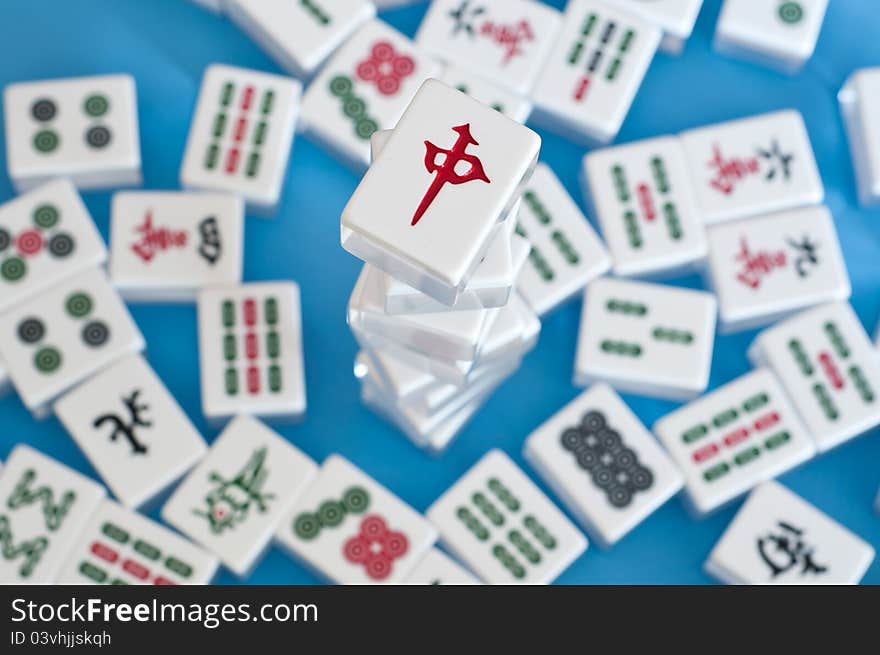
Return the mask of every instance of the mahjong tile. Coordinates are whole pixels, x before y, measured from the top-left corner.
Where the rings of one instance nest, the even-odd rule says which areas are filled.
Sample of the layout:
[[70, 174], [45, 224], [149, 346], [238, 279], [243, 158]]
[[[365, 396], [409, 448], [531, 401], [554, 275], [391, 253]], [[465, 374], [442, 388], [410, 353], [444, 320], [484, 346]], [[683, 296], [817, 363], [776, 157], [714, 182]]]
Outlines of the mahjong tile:
[[660, 48], [670, 54], [680, 54], [692, 32], [698, 15], [704, 0], [615, 0], [613, 4], [637, 15], [647, 21], [660, 27], [664, 33]]
[[164, 527], [127, 508], [105, 499], [94, 513], [71, 552], [57, 580], [57, 584], [118, 585], [202, 585], [210, 583], [218, 568], [218, 559]]
[[276, 540], [286, 551], [322, 576], [337, 584], [400, 584], [436, 541], [436, 531], [425, 518], [348, 461], [337, 455], [331, 455], [325, 460], [314, 482], [286, 514], [276, 533]]
[[541, 66], [550, 51], [561, 25], [559, 11], [533, 0], [433, 0], [414, 39], [426, 52], [454, 64], [467, 67], [469, 71], [503, 86], [520, 95], [528, 94], [541, 72]]
[[207, 455], [179, 486], [162, 509], [162, 518], [187, 536], [217, 555], [223, 564], [236, 575], [244, 577], [251, 571], [266, 548], [284, 516], [315, 478], [319, 468], [308, 456], [254, 418], [241, 415], [232, 421], [212, 445]]
[[141, 184], [141, 162], [135, 82], [129, 74], [96, 76], [15, 83], [5, 87], [4, 98], [8, 172], [17, 190], [21, 192], [56, 177], [67, 177], [80, 188], [93, 188]]
[[4, 361], [13, 384], [27, 408], [41, 417], [50, 403], [67, 390], [123, 356], [143, 350], [145, 341], [123, 303], [102, 270], [95, 268], [71, 277], [0, 316], [0, 357]]
[[132, 355], [100, 372], [63, 397], [54, 406], [55, 413], [117, 499], [126, 507], [139, 508], [179, 479], [200, 460], [207, 450], [204, 440], [154, 371], [140, 355]]
[[613, 259], [612, 270], [619, 276], [653, 276], [681, 272], [694, 267], [705, 258], [707, 251], [705, 232], [698, 209], [682, 147], [676, 137], [659, 137], [591, 152], [585, 157], [582, 170], [582, 181], [586, 196], [590, 199]]
[[796, 73], [814, 52], [828, 5], [828, 0], [766, 0], [758, 5], [752, 0], [725, 0], [716, 27], [714, 47], [718, 52], [775, 68], [788, 73]]
[[565, 11], [562, 28], [530, 96], [535, 106], [532, 120], [577, 142], [586, 144], [607, 143], [613, 140], [620, 129], [652, 60], [662, 36], [659, 28], [622, 10], [615, 9], [598, 0], [570, 0]]
[[105, 245], [78, 193], [70, 181], [58, 179], [40, 186], [0, 206], [0, 314], [17, 303], [42, 291], [84, 270], [103, 264], [108, 256]]
[[692, 507], [698, 514], [705, 515], [741, 495], [759, 483], [777, 476], [811, 458], [815, 452], [815, 447], [794, 408], [773, 373], [763, 367], [738, 378], [659, 420], [653, 429], [685, 475], [686, 492]]
[[767, 365], [776, 373], [822, 452], [859, 435], [880, 424], [880, 355], [873, 346], [849, 303], [838, 302], [817, 307], [794, 316], [760, 333], [748, 351], [749, 358], [754, 365]]
[[606, 248], [584, 215], [549, 166], [539, 163], [523, 194], [523, 203], [517, 218], [516, 233], [530, 241], [529, 262], [525, 265], [517, 281], [517, 288], [540, 317], [547, 314], [582, 290], [588, 282], [604, 274], [610, 269], [611, 261]]
[[180, 174], [181, 183], [185, 188], [231, 192], [243, 196], [249, 209], [265, 214], [272, 213], [280, 201], [289, 158], [292, 148], [302, 86], [292, 78], [219, 64], [212, 64], [206, 68], [190, 128]]
[[403, 584], [428, 586], [439, 585], [479, 585], [480, 583], [474, 576], [438, 549], [432, 548], [403, 582]]
[[525, 97], [514, 93], [493, 82], [472, 73], [468, 67], [448, 66], [438, 78], [446, 84], [457, 89], [514, 120], [524, 124], [532, 112], [532, 103]]
[[425, 82], [350, 199], [342, 214], [343, 248], [446, 305], [453, 305], [488, 247], [500, 221], [504, 220], [515, 206], [537, 160], [541, 140], [536, 133], [435, 79]]
[[304, 370], [300, 294], [297, 283], [285, 282], [250, 283], [234, 286], [205, 288], [198, 295], [199, 343], [203, 413], [208, 419], [221, 420], [242, 413], [268, 418], [300, 418], [306, 410], [306, 391]]
[[485, 582], [491, 584], [549, 584], [587, 549], [587, 540], [578, 530], [516, 465], [509, 457], [499, 450], [491, 450], [433, 504], [425, 514], [437, 528], [444, 547]]
[[0, 479], [0, 560], [0, 584], [45, 584], [54, 582], [68, 555], [89, 518], [98, 507], [105, 495], [103, 487], [60, 463], [21, 443], [14, 448], [4, 465]]
[[0, 361], [0, 398], [4, 395], [9, 391], [10, 387], [10, 382], [2, 361]]
[[824, 197], [824, 189], [802, 116], [796, 110], [785, 110], [689, 130], [681, 133], [681, 142], [684, 148], [703, 220], [708, 224], [821, 203]]
[[295, 3], [288, 0], [225, 0], [225, 8], [230, 19], [262, 46], [269, 55], [289, 74], [302, 78], [312, 76], [331, 53], [335, 50], [361, 25], [375, 16], [375, 6], [368, 0], [301, 0]]
[[126, 300], [137, 302], [194, 302], [199, 289], [206, 286], [238, 284], [241, 280], [244, 236], [244, 204], [240, 197], [231, 194], [202, 192], [120, 192], [113, 197], [111, 213], [111, 242], [110, 275], [114, 284]]
[[717, 303], [713, 295], [700, 291], [661, 285], [606, 278], [602, 278], [587, 285], [583, 305], [575, 364], [575, 385], [584, 386], [597, 381], [604, 381], [621, 391], [675, 400], [686, 400], [704, 391], [708, 383], [714, 343]]
[[775, 482], [767, 482], [756, 488], [741, 508], [712, 551], [705, 565], [705, 570], [727, 584], [764, 585], [835, 585], [858, 584], [873, 560], [875, 553], [873, 547], [787, 488]]
[[683, 483], [681, 474], [653, 437], [617, 394], [606, 384], [598, 384], [580, 395], [545, 422], [526, 439], [523, 452], [525, 458], [589, 533], [606, 547], [619, 540], [680, 490]]
[[725, 332], [751, 328], [774, 321], [791, 312], [822, 303], [850, 298], [851, 285], [831, 214], [826, 207], [814, 207], [773, 214], [713, 226], [708, 229], [709, 249], [709, 270], [713, 288], [718, 297], [721, 328]]
[[305, 134], [316, 141], [358, 172], [365, 170], [370, 161], [370, 137], [378, 130], [394, 128], [418, 89], [426, 79], [438, 76], [443, 68], [439, 63], [421, 51], [406, 37], [382, 21], [372, 20], [365, 24], [332, 56], [309, 86], [303, 98], [301, 126]]
[[355, 364], [355, 376], [359, 379], [369, 375], [388, 397], [394, 399], [398, 402], [405, 403], [420, 395], [430, 388], [436, 387], [443, 384], [426, 369], [403, 359], [393, 353], [381, 348], [363, 349], [357, 356]]
[[874, 119], [880, 112], [880, 67], [860, 69], [850, 76], [838, 95], [839, 104], [846, 129], [856, 177], [860, 202], [864, 205], [875, 205], [880, 203], [880, 126]]

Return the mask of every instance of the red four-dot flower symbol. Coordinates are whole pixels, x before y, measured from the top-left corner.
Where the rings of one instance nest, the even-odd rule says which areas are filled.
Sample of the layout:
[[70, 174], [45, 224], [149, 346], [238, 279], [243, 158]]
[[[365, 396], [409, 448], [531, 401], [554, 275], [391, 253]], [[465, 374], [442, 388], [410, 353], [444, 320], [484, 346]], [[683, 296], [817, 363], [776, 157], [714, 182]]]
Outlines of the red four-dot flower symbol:
[[413, 73], [415, 69], [415, 62], [411, 57], [397, 53], [393, 45], [386, 41], [379, 41], [372, 46], [369, 57], [358, 64], [356, 71], [357, 75], [362, 81], [374, 83], [381, 94], [388, 96], [394, 95], [399, 91], [402, 80]]
[[343, 548], [345, 558], [352, 563], [361, 564], [365, 567], [366, 573], [372, 580], [383, 580], [390, 576], [393, 568], [393, 561], [403, 556], [408, 551], [408, 538], [402, 533], [389, 530], [385, 521], [377, 515], [369, 515], [360, 523], [360, 533], [346, 541]]

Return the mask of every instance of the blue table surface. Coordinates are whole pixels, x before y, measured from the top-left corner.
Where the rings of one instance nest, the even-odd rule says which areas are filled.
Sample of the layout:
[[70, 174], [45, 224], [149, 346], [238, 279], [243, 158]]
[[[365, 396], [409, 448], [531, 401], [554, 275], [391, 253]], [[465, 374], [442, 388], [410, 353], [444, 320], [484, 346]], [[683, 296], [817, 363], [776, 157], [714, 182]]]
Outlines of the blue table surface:
[[[546, 317], [540, 342], [517, 373], [499, 389], [444, 455], [433, 460], [411, 445], [406, 438], [361, 405], [351, 366], [357, 349], [345, 322], [345, 306], [362, 264], [339, 247], [338, 217], [359, 179], [315, 145], [297, 137], [287, 177], [285, 198], [274, 220], [247, 219], [245, 281], [293, 279], [302, 287], [308, 413], [303, 424], [278, 428], [283, 435], [320, 463], [329, 453], [341, 453], [421, 512], [490, 448], [503, 448], [536, 480], [521, 456], [522, 443], [529, 433], [580, 392], [571, 383], [580, 307], [578, 300]], [[863, 323], [872, 332], [880, 314], [880, 212], [857, 207], [854, 177], [835, 96], [849, 73], [860, 67], [880, 64], [880, 27], [875, 0], [831, 2], [815, 55], [800, 74], [792, 78], [716, 55], [710, 47], [721, 1], [706, 0], [694, 33], [681, 58], [658, 53], [617, 140], [625, 142], [792, 106], [805, 115], [852, 280], [852, 301]], [[0, 85], [26, 80], [123, 72], [136, 77], [145, 189], [175, 189], [188, 128], [204, 67], [215, 61], [274, 72], [279, 68], [230, 22], [183, 0], [4, 0], [0, 9]], [[679, 498], [673, 499], [608, 551], [592, 546], [557, 580], [563, 584], [701, 584], [713, 581], [701, 570], [704, 560], [738, 509], [740, 502], [700, 521], [689, 518]], [[880, 431], [875, 430], [781, 477], [783, 483], [880, 549], [880, 519], [871, 508], [880, 483]], [[131, 306], [131, 312], [147, 339], [149, 361], [210, 443], [218, 434], [205, 423], [200, 406], [195, 307], [191, 306]], [[0, 459], [24, 441], [74, 468], [97, 478], [94, 470], [55, 418], [36, 423], [13, 393], [0, 401]], [[750, 370], [745, 354], [754, 332], [717, 338], [711, 381], [712, 389]], [[273, 547], [246, 582], [256, 584], [314, 584], [320, 580]], [[585, 150], [544, 131], [543, 160], [552, 166], [574, 197], [580, 199], [576, 173]], [[386, 12], [381, 17], [408, 35], [414, 35], [426, 8], [425, 3]], [[672, 403], [627, 395], [626, 399], [647, 426], [677, 406]], [[88, 192], [83, 197], [102, 233], [107, 238], [111, 192]], [[5, 168], [0, 175], [0, 202], [14, 196]], [[880, 584], [880, 563], [877, 559], [863, 581]], [[688, 276], [671, 283], [699, 288], [700, 279]], [[239, 582], [224, 571], [218, 582]], [[547, 3], [561, 9], [565, 0], [551, 0]], [[158, 519], [158, 504], [149, 514]]]

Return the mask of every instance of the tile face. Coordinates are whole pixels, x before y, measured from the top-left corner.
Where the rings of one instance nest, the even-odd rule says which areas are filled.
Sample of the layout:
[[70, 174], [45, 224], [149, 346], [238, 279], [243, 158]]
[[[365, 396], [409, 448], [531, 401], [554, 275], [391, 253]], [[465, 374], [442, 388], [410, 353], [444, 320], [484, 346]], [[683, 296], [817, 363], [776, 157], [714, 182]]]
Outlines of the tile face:
[[130, 75], [106, 75], [99, 76], [16, 83], [7, 86], [4, 92], [4, 104], [8, 170], [17, 190], [21, 192], [56, 177], [68, 177], [78, 188], [95, 188], [141, 184], [141, 161], [135, 83]]
[[549, 166], [539, 163], [523, 194], [523, 203], [517, 219], [517, 233], [531, 242], [529, 260], [518, 278], [517, 288], [540, 317], [547, 314], [582, 290], [587, 283], [608, 271], [611, 263], [607, 250], [581, 211]]
[[[353, 194], [342, 215], [343, 247], [349, 252], [448, 306], [454, 303], [488, 247], [497, 225], [513, 208], [534, 167], [540, 147], [538, 134], [435, 79], [426, 81]], [[388, 194], [389, 184], [397, 193]]]
[[478, 75], [491, 80], [519, 94], [527, 94], [536, 81], [561, 25], [560, 13], [542, 3], [529, 0], [434, 0], [424, 18], [415, 39], [417, 44], [427, 52], [440, 59], [464, 66]]
[[778, 376], [822, 452], [859, 435], [880, 424], [880, 400], [877, 396], [880, 385], [880, 356], [873, 347], [859, 320], [848, 303], [831, 303], [803, 312], [759, 334], [747, 353], [753, 364], [769, 366]]
[[683, 483], [681, 475], [676, 467], [635, 415], [609, 386], [600, 383], [579, 396], [549, 419], [530, 435], [525, 442], [523, 454], [541, 477], [588, 531], [605, 546], [615, 543], [679, 491]]
[[851, 75], [839, 93], [838, 98], [847, 133], [851, 155], [856, 174], [860, 202], [864, 205], [875, 205], [880, 203], [880, 126], [874, 118], [880, 111], [880, 67], [861, 69]]
[[370, 138], [374, 132], [395, 127], [422, 82], [441, 73], [441, 65], [416, 47], [409, 39], [380, 20], [371, 20], [364, 25], [332, 56], [309, 86], [304, 96], [301, 122], [303, 131], [345, 163], [361, 173], [370, 162]]
[[431, 549], [419, 563], [403, 583], [410, 585], [476, 585], [480, 584], [476, 578], [438, 549]]
[[101, 270], [93, 269], [68, 279], [48, 291], [25, 302], [0, 317], [0, 354], [15, 387], [28, 409], [38, 413], [62, 393], [123, 356], [144, 350], [144, 340], [123, 303]]
[[0, 584], [46, 584], [54, 582], [68, 554], [89, 518], [104, 498], [104, 489], [96, 483], [28, 446], [17, 445], [2, 468], [0, 479], [0, 543], [4, 547], [0, 551]]
[[430, 549], [436, 539], [436, 531], [422, 516], [348, 461], [337, 455], [330, 455], [324, 463], [314, 483], [287, 514], [278, 529], [276, 540], [286, 551], [335, 584], [397, 584], [403, 582], [412, 569]]
[[608, 143], [616, 137], [652, 60], [661, 38], [660, 29], [630, 14], [614, 9], [597, 0], [570, 0], [563, 17], [563, 25], [531, 95], [536, 111], [535, 119], [543, 125], [581, 143]]
[[825, 16], [829, 0], [768, 0], [757, 5], [750, 0], [725, 0], [716, 27], [714, 48], [720, 52], [793, 73], [797, 71], [813, 54]]
[[695, 510], [702, 515], [712, 511], [737, 497], [759, 483], [779, 475], [811, 458], [815, 452], [815, 448], [801, 421], [775, 376], [767, 369], [761, 368], [731, 382], [659, 420], [653, 429], [685, 475], [687, 494]]
[[267, 282], [225, 287], [213, 287], [202, 290], [198, 298], [200, 367], [203, 411], [208, 419], [223, 419], [241, 413], [264, 417], [300, 417], [306, 411], [306, 392], [303, 355], [300, 294], [298, 285], [293, 282]]
[[448, 66], [439, 78], [444, 83], [472, 97], [482, 103], [518, 122], [525, 123], [532, 111], [531, 102], [526, 98], [504, 88], [473, 73], [466, 67]]
[[64, 567], [57, 580], [58, 584], [83, 584], [190, 585], [209, 584], [218, 567], [218, 559], [164, 527], [109, 500], [104, 500], [93, 515], [70, 554]]
[[239, 197], [229, 194], [194, 192], [124, 192], [115, 194], [112, 202], [110, 271], [112, 281], [128, 301], [195, 301], [198, 290], [206, 286], [236, 284], [241, 281], [244, 237], [244, 205]]
[[661, 273], [678, 272], [694, 266], [707, 255], [705, 234], [682, 147], [676, 137], [661, 137], [596, 151], [585, 156], [582, 177], [586, 193], [591, 197], [601, 229], [612, 255], [614, 274], [621, 276], [648, 276]]
[[684, 42], [690, 37], [704, 0], [616, 0], [614, 4], [660, 27], [664, 32], [661, 48], [671, 54], [680, 54], [684, 46]]
[[683, 400], [694, 397], [707, 387], [713, 351], [717, 305], [714, 296], [705, 292], [668, 286], [604, 278], [593, 282], [586, 289], [581, 319], [574, 375], [575, 384], [581, 386], [603, 380], [620, 391], [675, 400]]
[[206, 68], [191, 125], [180, 173], [181, 185], [186, 188], [229, 192], [241, 195], [250, 209], [270, 214], [279, 203], [293, 141], [302, 85], [294, 79], [226, 65], [212, 64]]
[[18, 303], [88, 268], [99, 266], [105, 262], [107, 253], [104, 243], [79, 195], [70, 181], [55, 179], [0, 206], [0, 314]]
[[311, 76], [331, 53], [336, 49], [362, 24], [375, 16], [375, 6], [368, 0], [301, 0], [297, 3], [286, 0], [225, 0], [227, 15], [248, 34], [283, 68], [290, 74], [302, 78]]
[[681, 138], [697, 194], [698, 205], [706, 224], [821, 203], [824, 197], [824, 190], [805, 125], [799, 111], [785, 110], [690, 130], [682, 133]]
[[720, 320], [725, 331], [749, 328], [768, 323], [788, 313], [817, 304], [838, 300], [847, 300], [851, 292], [850, 280], [842, 254], [831, 214], [826, 207], [815, 207], [774, 214], [713, 226], [707, 231], [710, 246], [709, 267], [713, 288], [719, 299]]
[[729, 584], [768, 585], [828, 585], [858, 584], [873, 560], [875, 552], [871, 546], [809, 503], [778, 483], [766, 482], [757, 488], [742, 507], [713, 550], [706, 564], [706, 571]]
[[491, 450], [428, 509], [427, 516], [438, 529], [443, 545], [488, 584], [549, 584], [586, 550], [587, 540], [577, 529], [506, 455], [498, 450]]
[[269, 543], [283, 516], [313, 480], [318, 466], [306, 455], [257, 420], [246, 416], [238, 416], [212, 445], [208, 454], [180, 485], [162, 510], [162, 518], [186, 535], [218, 556], [226, 568], [244, 578], [254, 567]]
[[181, 478], [208, 451], [205, 442], [156, 374], [140, 355], [133, 355], [122, 360], [88, 380], [55, 404], [55, 413], [117, 499], [126, 507], [137, 508]]

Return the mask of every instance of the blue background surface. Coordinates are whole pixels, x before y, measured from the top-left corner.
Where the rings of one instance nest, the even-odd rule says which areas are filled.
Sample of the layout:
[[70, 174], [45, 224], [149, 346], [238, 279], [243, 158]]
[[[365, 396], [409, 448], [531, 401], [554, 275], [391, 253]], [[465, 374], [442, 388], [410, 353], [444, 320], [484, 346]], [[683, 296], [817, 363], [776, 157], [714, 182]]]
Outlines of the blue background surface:
[[[491, 447], [501, 447], [532, 474], [519, 455], [525, 436], [580, 392], [570, 384], [581, 303], [572, 303], [546, 318], [539, 344], [517, 374], [502, 386], [444, 456], [432, 460], [359, 403], [359, 388], [351, 372], [356, 346], [345, 323], [345, 306], [362, 264], [339, 247], [338, 218], [358, 179], [313, 144], [299, 137], [294, 146], [284, 201], [275, 220], [248, 219], [246, 231], [245, 281], [294, 279], [302, 286], [308, 403], [306, 422], [278, 430], [320, 463], [329, 453], [340, 452], [421, 512]], [[852, 69], [880, 63], [880, 24], [876, 0], [832, 1], [815, 55], [800, 75], [792, 78], [716, 55], [709, 48], [721, 1], [706, 0], [693, 37], [680, 59], [658, 53], [619, 136], [618, 143], [678, 131], [690, 127], [788, 107], [798, 108], [806, 119], [852, 279], [854, 307], [871, 332], [880, 312], [880, 212], [858, 209], [853, 174], [835, 95]], [[229, 22], [182, 0], [4, 0], [0, 9], [0, 83], [126, 71], [137, 79], [145, 189], [176, 189], [185, 140], [203, 69], [213, 61], [278, 72], [276, 65]], [[701, 565], [740, 504], [697, 522], [687, 516], [680, 499], [672, 500], [607, 552], [593, 546], [559, 579], [559, 583], [710, 583]], [[788, 486], [880, 549], [880, 519], [871, 509], [880, 481], [880, 431], [876, 430], [782, 477]], [[132, 306], [132, 313], [147, 339], [149, 361], [209, 441], [218, 433], [206, 426], [200, 410], [195, 308], [191, 306]], [[96, 478], [96, 474], [55, 418], [36, 423], [13, 394], [0, 401], [0, 458], [5, 458], [16, 443], [25, 442]], [[744, 351], [755, 335], [751, 332], [717, 339], [711, 382], [713, 389], [750, 369]], [[576, 199], [581, 196], [575, 179], [584, 150], [544, 132], [543, 160], [552, 166]], [[275, 548], [246, 581], [257, 584], [309, 584], [318, 580]], [[382, 13], [385, 20], [412, 37], [427, 7], [423, 4]], [[675, 404], [643, 398], [625, 397], [647, 426], [674, 408]], [[106, 239], [110, 193], [85, 193], [86, 203]], [[0, 173], [0, 202], [14, 195], [4, 167]], [[880, 562], [874, 562], [864, 582], [880, 583]], [[672, 283], [697, 287], [701, 282], [693, 276]], [[236, 578], [224, 572], [218, 581], [231, 584]], [[546, 3], [561, 9], [565, 0]]]

